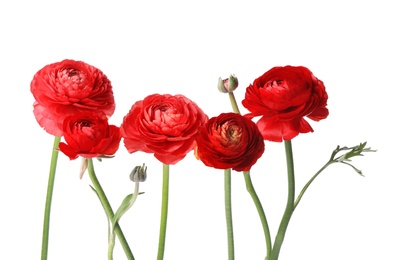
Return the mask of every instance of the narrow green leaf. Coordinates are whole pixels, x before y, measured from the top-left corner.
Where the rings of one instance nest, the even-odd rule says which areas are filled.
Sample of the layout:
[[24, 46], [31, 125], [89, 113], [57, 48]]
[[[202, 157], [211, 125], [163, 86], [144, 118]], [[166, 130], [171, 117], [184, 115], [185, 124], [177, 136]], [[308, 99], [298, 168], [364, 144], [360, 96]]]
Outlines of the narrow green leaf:
[[[115, 226], [116, 224], [120, 219], [132, 206], [136, 200], [136, 198], [137, 196], [134, 197], [133, 193], [129, 194], [123, 199], [123, 200], [121, 204], [114, 215], [114, 216], [112, 219], [112, 225]], [[145, 192], [141, 192], [137, 194], [139, 195], [144, 193]]]

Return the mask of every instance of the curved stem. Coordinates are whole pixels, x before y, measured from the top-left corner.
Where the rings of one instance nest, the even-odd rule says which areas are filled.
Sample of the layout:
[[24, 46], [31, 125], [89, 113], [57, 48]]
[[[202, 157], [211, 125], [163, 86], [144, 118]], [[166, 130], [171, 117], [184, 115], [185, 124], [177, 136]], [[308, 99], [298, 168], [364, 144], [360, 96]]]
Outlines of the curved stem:
[[234, 112], [234, 113], [238, 113], [238, 114], [240, 113], [235, 97], [233, 93], [234, 92], [229, 92], [228, 95], [229, 93], [230, 103], [231, 101], [232, 108]]
[[139, 181], [136, 181], [135, 183], [133, 195], [129, 203], [129, 207], [130, 207], [134, 204], [136, 200], [139, 195]]
[[314, 175], [312, 177], [305, 185], [298, 196], [294, 204], [294, 207], [293, 211], [294, 211], [307, 189], [318, 175], [331, 164], [334, 162], [332, 161], [331, 161], [327, 163]]
[[262, 205], [256, 192], [254, 188], [251, 180], [250, 173], [249, 171], [245, 171], [243, 172], [247, 190], [251, 196], [258, 212], [260, 219], [264, 231], [266, 246], [266, 259], [270, 259], [271, 249], [271, 239], [269, 227]]
[[224, 172], [224, 179], [225, 201], [225, 211], [226, 219], [227, 231], [228, 253], [228, 259], [230, 260], [234, 260], [234, 244], [233, 227], [232, 218], [231, 197], [231, 169], [226, 169]]
[[163, 175], [162, 192], [162, 196], [161, 217], [160, 226], [159, 241], [157, 260], [162, 260], [164, 257], [165, 244], [166, 232], [167, 225], [168, 207], [169, 182], [169, 165], [165, 164], [163, 164]]
[[57, 149], [61, 139], [59, 136], [55, 136], [54, 141], [51, 159], [49, 175], [47, 187], [46, 201], [45, 205], [44, 216], [43, 228], [42, 241], [41, 256], [41, 260], [46, 260], [48, 257], [48, 253], [49, 231], [50, 221], [51, 205], [52, 199], [54, 186], [55, 176], [57, 164], [58, 154], [59, 153]]
[[[88, 168], [89, 176], [96, 191], [101, 203], [102, 203], [103, 207], [108, 218], [112, 221], [114, 214], [114, 213], [106, 196], [102, 187], [98, 180], [94, 170], [92, 158], [88, 158]], [[120, 242], [126, 255], [128, 260], [134, 260], [134, 256], [133, 255], [122, 231], [120, 227], [119, 223], [116, 223], [114, 229], [114, 233], [117, 235]]]
[[285, 235], [286, 230], [292, 215], [294, 207], [295, 189], [294, 165], [293, 158], [291, 141], [289, 140], [284, 142], [285, 146], [287, 164], [288, 182], [288, 195], [286, 207], [280, 224], [274, 244], [271, 254], [270, 260], [278, 260], [279, 254]]

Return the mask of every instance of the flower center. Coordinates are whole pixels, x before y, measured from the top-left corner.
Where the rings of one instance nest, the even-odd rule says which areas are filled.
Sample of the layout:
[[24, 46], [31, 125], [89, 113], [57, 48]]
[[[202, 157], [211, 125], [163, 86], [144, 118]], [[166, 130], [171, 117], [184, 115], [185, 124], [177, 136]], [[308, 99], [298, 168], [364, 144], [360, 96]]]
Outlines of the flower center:
[[238, 143], [241, 135], [239, 127], [235, 125], [232, 125], [227, 129], [226, 134], [227, 132], [227, 137], [229, 138], [231, 143]]
[[76, 123], [75, 126], [76, 131], [81, 133], [86, 136], [92, 139], [95, 139], [94, 123], [93, 125], [92, 122], [85, 120], [83, 120]]
[[222, 144], [231, 145], [237, 145], [240, 141], [242, 133], [242, 129], [237, 125], [233, 124], [229, 122], [225, 122], [224, 124], [219, 126], [217, 130], [220, 134], [221, 142]]
[[267, 90], [272, 90], [277, 91], [284, 90], [288, 90], [288, 87], [285, 80], [272, 80], [274, 81], [267, 82], [266, 86]]
[[270, 83], [272, 87], [281, 85], [283, 82], [283, 80], [276, 80], [274, 81], [273, 81]]
[[78, 70], [72, 69], [74, 68], [70, 68], [65, 70], [65, 73], [69, 81], [75, 84], [80, 84], [85, 80], [86, 76]]
[[78, 128], [82, 129], [82, 128], [86, 127], [90, 127], [91, 123], [88, 121], [82, 121], [77, 123]]
[[180, 118], [181, 116], [182, 115], [178, 113], [177, 109], [174, 108], [165, 104], [161, 104], [153, 108], [153, 112], [154, 110], [152, 121], [155, 124], [161, 127], [168, 126], [172, 126], [177, 124], [179, 116]]
[[61, 95], [65, 95], [69, 97], [70, 98], [76, 98], [76, 100], [73, 99], [69, 101], [76, 102], [79, 100], [78, 95], [79, 97], [81, 91], [85, 86], [86, 78], [87, 78], [86, 74], [82, 71], [74, 68], [66, 68], [64, 69], [59, 71], [58, 74], [58, 91]]

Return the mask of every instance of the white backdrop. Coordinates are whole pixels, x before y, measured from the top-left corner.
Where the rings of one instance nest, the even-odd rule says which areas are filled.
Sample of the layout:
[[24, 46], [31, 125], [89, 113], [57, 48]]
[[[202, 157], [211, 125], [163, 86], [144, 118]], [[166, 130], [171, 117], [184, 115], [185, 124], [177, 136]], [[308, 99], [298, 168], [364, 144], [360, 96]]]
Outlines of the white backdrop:
[[[45, 65], [65, 59], [82, 60], [102, 70], [112, 82], [117, 108], [109, 123], [119, 125], [134, 102], [154, 93], [183, 94], [194, 101], [211, 117], [232, 110], [228, 97], [216, 90], [217, 79], [233, 73], [239, 78], [240, 85], [235, 93], [239, 106], [248, 84], [273, 66], [294, 65], [306, 66], [325, 83], [328, 94], [329, 117], [321, 122], [310, 123], [316, 132], [296, 137], [293, 141], [297, 193], [304, 184], [328, 159], [336, 145], [352, 146], [365, 141], [379, 151], [354, 160], [354, 164], [363, 170], [365, 177], [360, 177], [348, 167], [336, 164], [325, 171], [305, 194], [290, 223], [280, 256], [280, 260], [377, 259], [393, 259], [393, 216], [394, 180], [392, 166], [392, 103], [393, 47], [392, 26], [394, 22], [390, 1], [179, 1], [1, 1], [0, 6], [0, 69], [2, 93], [0, 203], [1, 259], [40, 259], [42, 220], [53, 137], [38, 127], [32, 112], [33, 97], [30, 92], [30, 82], [34, 74]], [[205, 167], [191, 152], [184, 160], [170, 167], [170, 196], [165, 260], [227, 259], [223, 190], [223, 172]], [[89, 187], [88, 175], [79, 180], [79, 160], [72, 161], [60, 153], [53, 198], [50, 236], [49, 259], [106, 259], [106, 218], [99, 202]], [[132, 192], [133, 184], [129, 182], [128, 175], [132, 168], [143, 163], [148, 164], [148, 179], [140, 188], [145, 192], [120, 222], [137, 260], [155, 260], [158, 240], [161, 194], [161, 164], [150, 154], [137, 153], [129, 155], [122, 144], [114, 159], [95, 164], [96, 172], [114, 208], [118, 206], [126, 194]], [[251, 170], [253, 182], [263, 204], [274, 237], [286, 200], [286, 175], [283, 143], [266, 143], [266, 153]], [[264, 258], [265, 246], [257, 212], [245, 188], [242, 173], [233, 172], [233, 210], [236, 259], [251, 260]], [[124, 259], [123, 249], [117, 243], [114, 259]]]

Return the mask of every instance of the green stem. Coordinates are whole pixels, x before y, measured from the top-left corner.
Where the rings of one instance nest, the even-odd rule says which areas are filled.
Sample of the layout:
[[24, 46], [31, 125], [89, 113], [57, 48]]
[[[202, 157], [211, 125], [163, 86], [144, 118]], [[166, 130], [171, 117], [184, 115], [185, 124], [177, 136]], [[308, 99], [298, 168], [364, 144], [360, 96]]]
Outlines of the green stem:
[[108, 252], [108, 260], [113, 260], [113, 252], [115, 244], [115, 236], [113, 232], [111, 232], [110, 235], [109, 239]]
[[238, 114], [240, 113], [235, 97], [233, 93], [234, 92], [229, 92], [229, 94], [228, 92], [232, 108], [234, 112], [234, 113], [238, 113]]
[[139, 195], [139, 181], [136, 181], [135, 183], [133, 195], [129, 203], [130, 206], [128, 207], [130, 207], [134, 204], [136, 200]]
[[[100, 184], [95, 173], [93, 165], [93, 161], [90, 157], [88, 160], [88, 168], [89, 176], [105, 211], [108, 218], [112, 221], [114, 214], [114, 213], [106, 196], [103, 189]], [[134, 260], [134, 256], [133, 255], [118, 222], [115, 225], [114, 231], [116, 235], [117, 235], [120, 242], [126, 255], [128, 260]]]
[[228, 259], [230, 260], [234, 260], [234, 242], [233, 227], [232, 218], [231, 197], [231, 169], [226, 169], [224, 172], [224, 179], [225, 201], [225, 211], [226, 219], [227, 231], [228, 253]]
[[165, 242], [166, 234], [167, 223], [168, 209], [168, 205], [169, 183], [169, 165], [167, 164], [163, 164], [163, 176], [162, 191], [162, 195], [161, 216], [160, 226], [159, 241], [157, 260], [162, 260], [164, 257]]
[[54, 186], [55, 176], [57, 164], [58, 154], [59, 153], [57, 149], [61, 139], [59, 136], [55, 136], [54, 141], [51, 159], [49, 176], [48, 180], [47, 189], [46, 200], [44, 214], [43, 232], [42, 239], [41, 260], [46, 260], [48, 257], [48, 252], [49, 232], [50, 221], [51, 205], [52, 199]]
[[274, 244], [271, 254], [271, 258], [268, 260], [278, 260], [279, 254], [285, 235], [286, 230], [292, 215], [294, 209], [295, 187], [294, 166], [292, 148], [291, 141], [289, 140], [284, 142], [285, 144], [286, 157], [287, 161], [288, 185], [288, 195], [286, 207], [280, 224]]
[[294, 208], [293, 211], [295, 210], [300, 201], [307, 189], [318, 175], [331, 164], [335, 161], [329, 161], [307, 182], [301, 191], [296, 200], [294, 204]]
[[[109, 244], [108, 251], [110, 257], [111, 255], [112, 257], [114, 248], [115, 242], [115, 236], [114, 231], [115, 225], [120, 219], [127, 210], [130, 209], [135, 202], [138, 196], [139, 192], [139, 181], [136, 181], [135, 184], [134, 188], [134, 192], [131, 197], [130, 201], [128, 203], [127, 207], [122, 209], [121, 213], [116, 212], [112, 220], [112, 232], [110, 227], [109, 229]], [[121, 206], [122, 207], [123, 206], [123, 202]]]
[[250, 173], [249, 171], [245, 171], [243, 172], [247, 190], [251, 196], [259, 215], [261, 223], [263, 227], [265, 237], [266, 247], [266, 259], [270, 259], [271, 249], [271, 239], [269, 227], [266, 216], [261, 203], [257, 194], [254, 188], [251, 180]]

